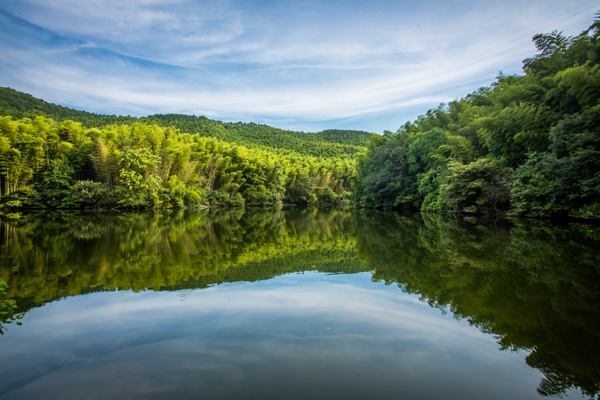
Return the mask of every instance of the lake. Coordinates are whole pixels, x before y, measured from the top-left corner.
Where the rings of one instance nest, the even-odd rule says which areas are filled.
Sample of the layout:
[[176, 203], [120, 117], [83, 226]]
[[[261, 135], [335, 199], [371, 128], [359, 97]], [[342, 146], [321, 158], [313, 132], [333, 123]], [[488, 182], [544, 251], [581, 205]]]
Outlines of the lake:
[[18, 326], [9, 313], [2, 316], [0, 343], [0, 399], [201, 399], [538, 399], [562, 395], [567, 398], [595, 398], [600, 390], [600, 227], [578, 223], [556, 225], [548, 221], [417, 214], [409, 215], [361, 210], [243, 209], [161, 213], [53, 213], [8, 215], [0, 220], [0, 280], [6, 282], [3, 304], [12, 298], [23, 317]]

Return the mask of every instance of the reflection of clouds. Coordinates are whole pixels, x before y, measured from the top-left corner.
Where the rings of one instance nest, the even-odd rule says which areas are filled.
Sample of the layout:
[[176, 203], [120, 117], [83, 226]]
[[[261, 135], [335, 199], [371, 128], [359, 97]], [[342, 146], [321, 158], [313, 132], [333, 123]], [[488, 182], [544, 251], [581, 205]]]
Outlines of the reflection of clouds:
[[[283, 393], [292, 398], [390, 398], [401, 387], [406, 398], [525, 398], [522, 393], [531, 393], [534, 399], [539, 375], [526, 366], [521, 355], [499, 352], [492, 338], [419, 302], [395, 288], [369, 283], [369, 273], [339, 277], [320, 274], [283, 276], [267, 282], [226, 285], [186, 292], [102, 293], [73, 297], [29, 312], [20, 330], [12, 330], [2, 339], [0, 375], [6, 379], [0, 390], [8, 398], [34, 398], [42, 393], [63, 393], [66, 387], [73, 398], [124, 398], [141, 397], [196, 398], [207, 396], [222, 398], [281, 398]], [[41, 354], [45, 349], [54, 349], [52, 360]]]
[[[247, 319], [280, 316], [302, 317], [320, 315], [324, 318], [333, 316], [337, 321], [350, 322], [361, 321], [367, 324], [418, 331], [425, 329], [462, 330], [467, 335], [472, 329], [457, 325], [450, 319], [439, 320], [437, 313], [423, 314], [422, 310], [430, 308], [412, 296], [399, 296], [399, 290], [380, 292], [379, 290], [359, 287], [346, 283], [332, 285], [328, 282], [313, 281], [310, 285], [294, 286], [281, 286], [264, 290], [262, 285], [226, 285], [200, 290], [182, 292], [186, 297], [170, 292], [127, 294], [121, 293], [111, 302], [98, 302], [85, 299], [87, 303], [85, 313], [75, 312], [57, 315], [50, 313], [39, 317], [48, 330], [53, 331], [52, 326], [60, 326], [76, 322], [87, 325], [102, 320], [117, 324], [121, 321], [143, 321], [151, 317], [169, 320], [192, 315], [201, 318], [208, 314], [218, 314], [222, 320], [233, 314], [242, 314], [241, 318]], [[104, 293], [90, 296], [106, 297]], [[327, 277], [329, 281], [336, 278]]]

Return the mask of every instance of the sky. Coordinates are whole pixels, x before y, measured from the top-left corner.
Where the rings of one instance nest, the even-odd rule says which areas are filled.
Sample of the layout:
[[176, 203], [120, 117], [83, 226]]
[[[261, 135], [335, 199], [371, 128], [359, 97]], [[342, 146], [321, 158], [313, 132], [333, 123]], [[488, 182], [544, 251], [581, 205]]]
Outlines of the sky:
[[452, 1], [430, 0], [271, 0], [0, 0], [0, 86], [9, 87], [59, 105], [104, 114], [143, 116], [159, 113], [198, 114], [224, 121], [256, 122], [291, 130], [355, 129], [378, 133], [396, 129], [442, 103], [450, 102], [493, 82], [500, 71], [506, 74], [522, 74], [522, 60], [535, 54], [531, 36], [556, 30], [575, 36], [589, 26], [600, 6], [597, 0], [468, 0]]

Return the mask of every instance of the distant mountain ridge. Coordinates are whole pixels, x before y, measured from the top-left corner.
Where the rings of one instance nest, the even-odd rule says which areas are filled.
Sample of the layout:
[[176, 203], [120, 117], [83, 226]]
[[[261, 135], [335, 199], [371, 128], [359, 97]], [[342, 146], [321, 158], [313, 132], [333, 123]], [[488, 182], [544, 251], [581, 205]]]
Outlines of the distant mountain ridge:
[[58, 122], [69, 120], [82, 123], [85, 128], [102, 127], [115, 124], [147, 123], [176, 128], [183, 132], [209, 137], [215, 137], [223, 141], [249, 147], [276, 151], [280, 153], [298, 153], [321, 157], [351, 157], [358, 153], [363, 152], [373, 133], [363, 131], [330, 129], [315, 133], [309, 133], [285, 130], [261, 124], [240, 122], [232, 123], [213, 120], [203, 116], [176, 114], [158, 114], [142, 117], [121, 116], [98, 114], [74, 109], [54, 104], [8, 87], [0, 87], [0, 115], [13, 117], [15, 119], [43, 116], [51, 118]]

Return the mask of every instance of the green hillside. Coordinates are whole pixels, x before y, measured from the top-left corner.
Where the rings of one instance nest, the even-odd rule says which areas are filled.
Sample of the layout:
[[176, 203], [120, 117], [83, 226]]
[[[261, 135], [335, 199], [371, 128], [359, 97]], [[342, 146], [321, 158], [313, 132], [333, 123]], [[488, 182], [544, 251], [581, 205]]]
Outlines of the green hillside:
[[354, 180], [357, 155], [365, 151], [371, 135], [367, 132], [332, 130], [315, 133], [294, 132], [252, 123], [228, 123], [195, 116], [171, 114], [142, 117], [100, 115], [55, 105], [9, 88], [0, 88], [0, 208], [176, 208], [185, 207], [296, 204], [342, 204], [348, 200]]
[[12, 117], [16, 119], [27, 118], [33, 119], [38, 116], [48, 117], [58, 122], [69, 120], [81, 123], [85, 128], [100, 128], [113, 124], [129, 124], [138, 122], [179, 129], [180, 131], [205, 137], [214, 137], [223, 141], [252, 148], [259, 148], [285, 154], [298, 154], [319, 157], [351, 157], [363, 151], [371, 136], [369, 132], [346, 130], [328, 130], [316, 133], [308, 133], [284, 130], [260, 124], [250, 123], [227, 123], [200, 116], [177, 114], [158, 114], [139, 118], [127, 116], [101, 115], [73, 109], [53, 104], [10, 88], [0, 87], [0, 115]]
[[15, 121], [10, 117], [0, 117], [0, 208], [172, 208], [225, 205], [235, 206], [256, 205], [337, 203], [347, 201], [354, 178], [355, 162], [352, 157], [320, 157], [294, 152], [287, 154], [257, 147], [251, 148], [197, 134], [181, 133], [178, 129], [140, 122], [106, 126], [101, 128], [86, 128], [80, 123], [68, 119], [60, 123], [38, 115], [35, 119], [23, 118]]
[[10, 116], [14, 119], [28, 118], [33, 119], [38, 116], [44, 116], [60, 122], [67, 120], [71, 120], [82, 123], [87, 127], [100, 127], [110, 124], [125, 123], [133, 119], [131, 117], [110, 115], [112, 116], [96, 114], [84, 111], [77, 110], [50, 103], [40, 99], [36, 98], [29, 94], [18, 91], [8, 87], [0, 87], [0, 115], [5, 116]]

